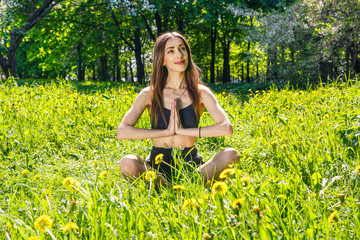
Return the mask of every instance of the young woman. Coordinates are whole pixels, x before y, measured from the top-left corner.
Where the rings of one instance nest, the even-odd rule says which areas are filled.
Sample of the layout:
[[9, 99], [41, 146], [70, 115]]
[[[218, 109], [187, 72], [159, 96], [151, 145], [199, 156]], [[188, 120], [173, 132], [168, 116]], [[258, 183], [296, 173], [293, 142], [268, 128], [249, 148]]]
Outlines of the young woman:
[[[177, 166], [176, 162], [173, 157], [174, 149], [181, 153], [183, 161], [196, 167], [205, 180], [218, 179], [220, 173], [231, 164], [239, 160], [240, 154], [233, 148], [226, 148], [205, 163], [198, 154], [195, 146], [195, 139], [199, 137], [232, 136], [232, 125], [227, 115], [218, 103], [213, 93], [200, 81], [199, 69], [193, 62], [190, 48], [185, 38], [177, 32], [168, 32], [158, 37], [154, 45], [153, 58], [153, 71], [149, 87], [144, 88], [136, 98], [131, 108], [125, 115], [117, 131], [117, 139], [153, 139], [153, 147], [149, 157], [145, 162], [136, 155], [126, 155], [120, 160], [119, 165], [122, 174], [131, 178], [137, 178], [149, 170], [156, 170], [158, 174], [157, 184], [167, 184], [171, 182], [171, 177]], [[151, 129], [142, 129], [134, 127], [146, 108], [149, 112], [151, 121]], [[205, 107], [216, 124], [204, 127], [198, 127], [199, 120]]]

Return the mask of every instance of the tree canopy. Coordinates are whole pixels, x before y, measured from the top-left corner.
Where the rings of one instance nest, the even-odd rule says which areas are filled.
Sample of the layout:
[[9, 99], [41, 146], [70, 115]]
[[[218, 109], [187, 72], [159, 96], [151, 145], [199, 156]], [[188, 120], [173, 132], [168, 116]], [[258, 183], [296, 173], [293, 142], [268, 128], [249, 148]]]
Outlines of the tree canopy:
[[159, 0], [36, 0], [8, 0], [0, 2], [0, 62], [2, 74], [6, 77], [13, 76], [23, 78], [48, 78], [58, 77], [82, 80], [89, 79], [121, 81], [136, 81], [141, 84], [150, 79], [151, 71], [152, 46], [157, 36], [166, 31], [178, 31], [186, 36], [191, 45], [195, 61], [202, 69], [204, 82], [261, 81], [293, 82], [302, 86], [309, 81], [316, 82], [321, 79], [353, 76], [360, 73], [359, 48], [359, 27], [360, 3], [356, 0], [343, 1], [287, 0], [268, 1], [248, 0], [224, 0], [220, 1], [200, 0], [167, 1]]

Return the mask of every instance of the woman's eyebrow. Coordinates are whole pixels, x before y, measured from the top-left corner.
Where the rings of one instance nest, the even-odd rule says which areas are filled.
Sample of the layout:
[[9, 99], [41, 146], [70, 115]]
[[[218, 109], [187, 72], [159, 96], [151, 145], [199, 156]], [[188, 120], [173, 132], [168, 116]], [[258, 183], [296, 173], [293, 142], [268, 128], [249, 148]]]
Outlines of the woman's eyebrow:
[[[173, 46], [171, 46], [166, 49], [166, 50], [176, 48]], [[178, 46], [179, 47], [180, 47], [184, 45], [183, 43]]]

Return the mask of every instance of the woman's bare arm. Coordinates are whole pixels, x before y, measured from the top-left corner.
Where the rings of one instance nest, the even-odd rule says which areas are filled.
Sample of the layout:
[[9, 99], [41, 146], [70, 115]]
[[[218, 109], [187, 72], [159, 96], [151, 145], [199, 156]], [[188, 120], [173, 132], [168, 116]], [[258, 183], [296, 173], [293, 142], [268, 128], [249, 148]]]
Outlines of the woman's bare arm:
[[[233, 132], [231, 123], [225, 111], [219, 104], [216, 98], [209, 88], [205, 86], [200, 87], [200, 93], [201, 101], [204, 105], [207, 110], [215, 123], [215, 124], [209, 126], [203, 127], [199, 130], [199, 128], [184, 128], [176, 126], [175, 130], [176, 134], [188, 136], [199, 137], [199, 133], [200, 131], [201, 137], [206, 137], [227, 136], [231, 136]], [[176, 120], [178, 120], [178, 116], [175, 116]]]
[[[136, 98], [132, 106], [128, 111], [123, 118], [121, 123], [117, 130], [117, 139], [121, 140], [124, 139], [149, 139], [174, 135], [174, 126], [170, 124], [167, 129], [143, 129], [134, 127], [146, 108], [150, 105], [151, 99], [149, 91], [149, 86], [148, 88], [143, 89]], [[171, 115], [174, 115], [173, 105], [171, 111], [172, 111]]]

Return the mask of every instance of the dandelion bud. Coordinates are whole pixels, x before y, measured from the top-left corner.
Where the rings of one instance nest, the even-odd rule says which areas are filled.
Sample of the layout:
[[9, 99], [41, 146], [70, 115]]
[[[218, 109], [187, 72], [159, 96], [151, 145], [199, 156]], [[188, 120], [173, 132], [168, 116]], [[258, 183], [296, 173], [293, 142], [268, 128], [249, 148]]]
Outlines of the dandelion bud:
[[253, 209], [255, 213], [259, 216], [260, 216], [260, 207], [258, 206], [254, 206]]
[[340, 193], [339, 195], [338, 193], [338, 196], [342, 203], [343, 202], [345, 201], [345, 194]]
[[72, 200], [71, 203], [72, 206], [75, 206], [76, 205], [76, 201], [74, 200]]
[[205, 233], [204, 235], [204, 239], [206, 240], [211, 239], [211, 235], [209, 233]]

